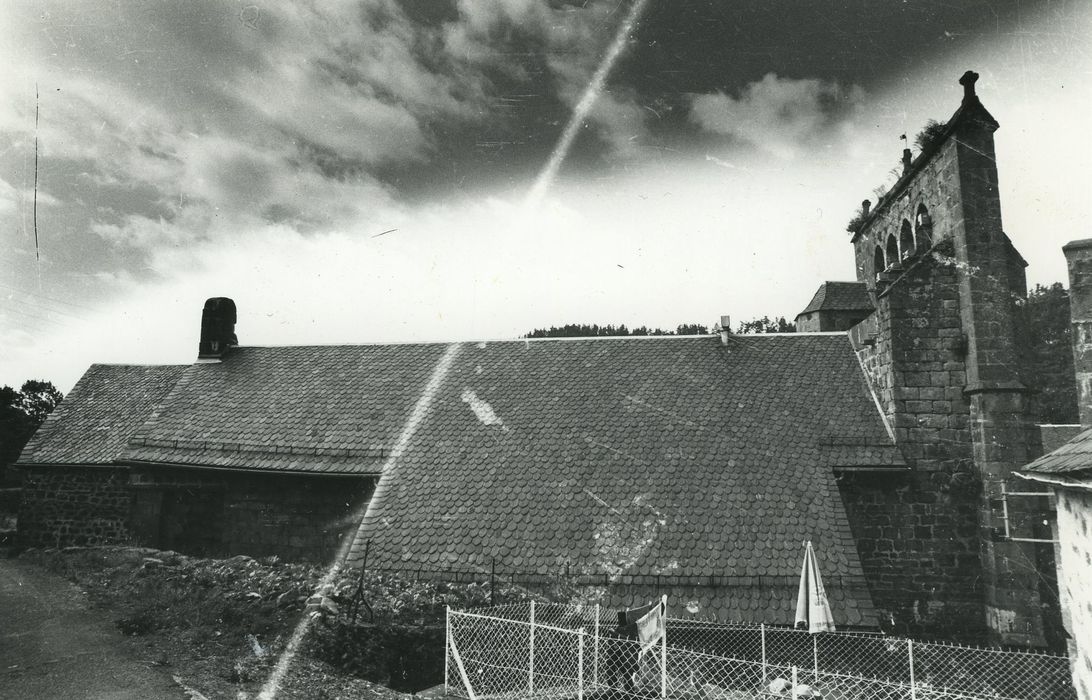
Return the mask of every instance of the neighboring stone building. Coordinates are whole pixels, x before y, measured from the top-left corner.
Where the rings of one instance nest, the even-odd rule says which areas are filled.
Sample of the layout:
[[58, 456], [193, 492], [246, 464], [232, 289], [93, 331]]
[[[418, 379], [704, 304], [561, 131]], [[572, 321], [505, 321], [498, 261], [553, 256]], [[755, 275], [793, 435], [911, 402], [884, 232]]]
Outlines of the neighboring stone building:
[[837, 282], [829, 281], [822, 284], [806, 308], [795, 317], [796, 332], [812, 332], [845, 331], [856, 325], [873, 313], [874, 309], [867, 286], [861, 282]]
[[[1004, 494], [1011, 472], [1040, 454], [1042, 435], [1030, 417], [1029, 388], [1021, 382], [1013, 304], [1025, 295], [1024, 264], [1001, 227], [993, 140], [998, 124], [975, 96], [975, 74], [967, 73], [962, 105], [916, 160], [905, 154], [903, 175], [852, 232], [858, 282], [826, 282], [797, 319], [799, 326], [835, 332], [747, 336], [578, 339], [476, 343], [263, 348], [235, 347], [233, 303], [211, 299], [203, 319], [199, 361], [182, 368], [91, 368], [20, 458], [27, 480], [19, 537], [27, 544], [127, 539], [211, 554], [251, 553], [323, 560], [335, 550], [371, 567], [421, 575], [457, 577], [495, 570], [529, 586], [574, 581], [613, 603], [667, 588], [704, 615], [774, 623], [790, 621], [803, 541], [815, 541], [838, 625], [1035, 647], [1059, 643], [1060, 629], [1049, 547], [1004, 537]], [[80, 436], [106, 425], [111, 442], [85, 450]], [[110, 504], [87, 501], [91, 481], [113, 495]], [[112, 523], [97, 530], [76, 524], [93, 518]]]
[[1064, 248], [1068, 264], [1070, 281], [1071, 327], [1082, 432], [1070, 441], [1029, 464], [1018, 475], [1052, 489], [1056, 506], [1053, 526], [1063, 621], [1066, 629], [1074, 684], [1081, 700], [1092, 700], [1092, 239], [1070, 242]]
[[367, 501], [382, 463], [382, 452], [373, 446], [398, 428], [399, 416], [375, 416], [348, 411], [358, 393], [367, 390], [382, 397], [392, 410], [403, 410], [413, 402], [413, 386], [396, 386], [399, 375], [383, 348], [234, 348], [235, 309], [229, 300], [213, 299], [205, 306], [198, 362], [185, 366], [93, 365], [26, 446], [17, 464], [25, 474], [17, 537], [23, 546], [59, 546], [128, 542], [204, 555], [275, 554], [294, 559], [325, 561], [335, 555], [345, 531], [355, 526], [350, 515]]

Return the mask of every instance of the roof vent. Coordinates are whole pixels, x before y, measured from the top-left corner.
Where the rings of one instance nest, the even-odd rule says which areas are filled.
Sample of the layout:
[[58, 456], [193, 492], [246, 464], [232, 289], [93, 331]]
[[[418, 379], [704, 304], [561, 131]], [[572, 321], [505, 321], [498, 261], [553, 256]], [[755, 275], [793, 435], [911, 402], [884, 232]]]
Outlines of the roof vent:
[[237, 317], [235, 304], [232, 299], [223, 297], [209, 299], [205, 302], [202, 313], [198, 360], [218, 360], [224, 357], [229, 349], [238, 346], [238, 341], [235, 332], [235, 325]]

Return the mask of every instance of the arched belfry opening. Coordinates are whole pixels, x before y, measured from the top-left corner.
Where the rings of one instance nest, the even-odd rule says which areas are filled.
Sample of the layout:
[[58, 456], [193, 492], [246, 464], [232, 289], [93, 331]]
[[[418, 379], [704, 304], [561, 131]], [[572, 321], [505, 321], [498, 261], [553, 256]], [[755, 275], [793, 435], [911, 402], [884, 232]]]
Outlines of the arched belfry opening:
[[894, 264], [900, 260], [899, 251], [897, 239], [893, 233], [888, 235], [886, 243], [885, 255], [889, 266]]
[[912, 257], [916, 252], [915, 240], [910, 222], [904, 219], [902, 223], [899, 238], [899, 245], [902, 261]]
[[883, 249], [879, 245], [875, 246], [873, 264], [874, 275], [877, 276], [886, 269], [885, 260]]
[[931, 217], [927, 209], [924, 204], [919, 204], [915, 217], [914, 230], [917, 250], [924, 251], [931, 247], [933, 239], [933, 234], [932, 230], [933, 226]]

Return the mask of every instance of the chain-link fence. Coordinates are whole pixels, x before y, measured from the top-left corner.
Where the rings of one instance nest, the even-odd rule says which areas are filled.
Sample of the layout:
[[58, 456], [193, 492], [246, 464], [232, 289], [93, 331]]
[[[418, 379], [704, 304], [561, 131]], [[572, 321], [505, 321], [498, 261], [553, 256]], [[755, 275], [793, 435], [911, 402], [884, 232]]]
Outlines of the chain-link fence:
[[810, 634], [789, 628], [760, 625], [737, 625], [671, 618], [667, 619], [667, 643], [642, 651], [639, 642], [617, 633], [617, 611], [599, 608], [524, 603], [476, 611], [448, 613], [447, 682], [450, 693], [474, 700], [507, 697], [576, 697], [611, 691], [650, 697], [694, 698], [698, 700], [738, 700], [777, 697], [818, 697], [842, 700], [932, 700], [953, 699], [1073, 700], [1075, 696], [1066, 657], [922, 642], [880, 635], [853, 633]]
[[846, 633], [811, 634], [790, 628], [759, 625], [732, 625], [685, 620], [672, 620], [672, 645], [706, 650], [741, 658], [760, 659], [779, 664], [797, 666], [815, 673], [823, 671], [927, 688], [956, 689], [960, 692], [991, 698], [1029, 698], [1049, 700], [1071, 700], [1076, 697], [1066, 657], [1032, 652], [972, 647], [932, 642], [924, 642], [878, 634]]

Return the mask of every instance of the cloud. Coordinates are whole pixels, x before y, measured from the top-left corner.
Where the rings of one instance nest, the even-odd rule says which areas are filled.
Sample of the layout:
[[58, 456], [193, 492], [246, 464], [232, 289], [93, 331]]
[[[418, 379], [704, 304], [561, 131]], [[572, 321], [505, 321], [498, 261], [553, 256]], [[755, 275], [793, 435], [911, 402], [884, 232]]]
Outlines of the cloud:
[[[586, 3], [579, 8], [564, 4], [555, 6], [536, 0], [502, 0], [498, 2], [480, 2], [476, 0], [459, 0], [459, 21], [449, 23], [445, 28], [445, 45], [452, 57], [460, 57], [495, 76], [493, 89], [504, 83], [501, 77], [516, 81], [524, 93], [528, 84], [545, 91], [565, 108], [558, 113], [558, 130], [580, 98], [603, 58], [603, 54], [625, 16], [625, 6], [615, 2]], [[648, 115], [640, 105], [636, 90], [616, 83], [600, 93], [587, 121], [613, 156], [635, 156], [648, 135], [644, 122]]]
[[736, 98], [722, 93], [695, 95], [691, 98], [691, 119], [705, 131], [737, 138], [787, 161], [796, 158], [801, 152], [812, 151], [840, 140], [864, 99], [863, 90], [857, 86], [843, 87], [836, 82], [813, 79], [781, 78], [770, 72], [762, 80], [748, 84]]
[[[38, 136], [45, 187], [64, 182], [49, 192], [72, 206], [54, 214], [53, 229], [66, 232], [74, 249], [101, 241], [139, 253], [115, 258], [136, 273], [162, 269], [161, 247], [173, 259], [179, 246], [206, 240], [227, 239], [269, 224], [285, 224], [303, 233], [388, 226], [402, 187], [433, 177], [437, 166], [451, 170], [486, 128], [495, 141], [531, 144], [530, 156], [541, 157], [543, 119], [561, 123], [598, 63], [600, 50], [621, 18], [615, 3], [591, 3], [585, 8], [554, 6], [537, 0], [463, 1], [445, 14], [410, 16], [396, 0], [318, 0], [308, 3], [257, 6], [196, 0], [187, 4], [137, 3], [89, 9], [47, 0], [41, 4], [15, 3], [3, 10], [16, 34], [0, 55], [12, 68], [0, 81], [0, 132], [26, 156]], [[636, 154], [644, 137], [643, 114], [632, 91], [619, 87], [601, 97], [589, 119], [604, 144], [616, 154]], [[520, 110], [496, 111], [498, 97], [512, 92], [531, 97]], [[11, 158], [4, 168], [25, 166], [26, 158]], [[42, 115], [35, 129], [35, 107]]]
[[0, 178], [0, 216], [4, 216], [13, 214], [19, 209], [21, 197], [19, 190], [4, 180]]

